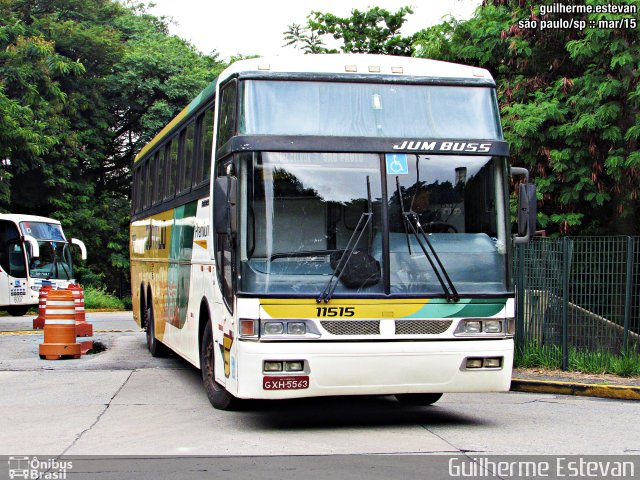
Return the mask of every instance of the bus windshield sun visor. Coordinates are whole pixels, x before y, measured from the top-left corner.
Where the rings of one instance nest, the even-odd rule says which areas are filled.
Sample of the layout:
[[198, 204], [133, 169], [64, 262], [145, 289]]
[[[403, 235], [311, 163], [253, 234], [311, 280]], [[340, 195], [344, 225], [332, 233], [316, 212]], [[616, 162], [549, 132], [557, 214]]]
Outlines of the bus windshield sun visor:
[[[399, 177], [396, 175], [396, 190], [399, 200], [404, 228], [408, 246], [410, 251], [409, 229], [413, 235], [433, 270], [443, 290], [448, 301], [457, 302], [461, 299], [445, 268], [422, 227], [418, 216], [412, 209], [408, 212], [405, 211], [403, 198], [401, 192]], [[424, 245], [428, 245], [431, 256]], [[447, 283], [442, 279], [443, 275]]]
[[381, 270], [379, 262], [372, 257], [367, 251], [356, 249], [365, 231], [371, 223], [373, 216], [371, 194], [370, 177], [367, 175], [367, 211], [362, 213], [344, 249], [334, 251], [330, 256], [330, 261], [333, 272], [323, 290], [316, 299], [317, 303], [328, 303], [340, 281], [348, 288], [361, 288], [378, 283], [381, 278]]

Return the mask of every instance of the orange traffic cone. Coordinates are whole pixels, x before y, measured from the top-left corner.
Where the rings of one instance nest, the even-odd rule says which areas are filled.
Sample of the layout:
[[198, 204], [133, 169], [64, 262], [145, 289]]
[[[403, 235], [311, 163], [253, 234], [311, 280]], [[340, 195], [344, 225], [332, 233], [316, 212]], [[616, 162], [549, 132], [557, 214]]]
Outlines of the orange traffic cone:
[[48, 294], [45, 316], [44, 329], [44, 341], [39, 346], [40, 359], [55, 360], [65, 358], [80, 358], [81, 354], [81, 346], [76, 342], [74, 301], [72, 292], [67, 290], [51, 290]]
[[49, 285], [41, 287], [39, 291], [39, 298], [38, 315], [33, 321], [33, 329], [36, 330], [43, 329], [45, 319], [46, 303], [49, 291], [53, 288]]
[[76, 335], [80, 337], [90, 337], [93, 333], [93, 328], [91, 324], [86, 322], [85, 310], [84, 295], [81, 285], [71, 284], [66, 288], [73, 292], [75, 307]]

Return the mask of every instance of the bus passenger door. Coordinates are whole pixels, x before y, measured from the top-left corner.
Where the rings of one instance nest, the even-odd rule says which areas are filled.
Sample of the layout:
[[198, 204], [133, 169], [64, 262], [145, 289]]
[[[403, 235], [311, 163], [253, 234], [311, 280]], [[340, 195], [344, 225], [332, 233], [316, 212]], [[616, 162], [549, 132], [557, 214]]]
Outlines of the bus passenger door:
[[215, 368], [215, 376], [218, 381], [225, 379], [223, 382], [227, 388], [236, 380], [233, 356], [237, 347], [234, 340], [235, 274], [235, 238], [237, 225], [236, 208], [237, 178], [233, 175], [233, 166], [228, 162], [224, 169], [225, 176], [219, 176], [215, 179], [214, 192], [214, 206], [215, 263], [219, 289], [222, 297], [222, 318], [212, 318], [214, 340], [219, 346], [220, 357], [216, 356], [214, 364]]
[[9, 243], [8, 248], [9, 278], [8, 278], [10, 298], [9, 304], [22, 304], [29, 299], [27, 297], [28, 292], [27, 277], [27, 267], [25, 259], [25, 254], [23, 245], [21, 241], [17, 240]]
[[0, 253], [0, 306], [9, 305], [9, 287], [8, 266], [4, 263], [6, 245]]
[[25, 296], [27, 293], [27, 271], [24, 250], [17, 227], [11, 222], [0, 220], [0, 305], [6, 305], [19, 304], [26, 300]]

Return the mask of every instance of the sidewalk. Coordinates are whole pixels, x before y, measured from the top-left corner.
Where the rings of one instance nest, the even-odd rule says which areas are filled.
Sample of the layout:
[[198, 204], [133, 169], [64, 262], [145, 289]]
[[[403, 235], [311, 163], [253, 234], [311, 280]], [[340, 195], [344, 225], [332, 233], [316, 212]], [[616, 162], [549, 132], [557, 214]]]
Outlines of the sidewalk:
[[512, 377], [511, 390], [523, 392], [560, 394], [631, 400], [640, 400], [640, 377], [621, 377], [613, 375], [598, 375], [573, 372], [554, 371], [539, 369], [514, 369]]

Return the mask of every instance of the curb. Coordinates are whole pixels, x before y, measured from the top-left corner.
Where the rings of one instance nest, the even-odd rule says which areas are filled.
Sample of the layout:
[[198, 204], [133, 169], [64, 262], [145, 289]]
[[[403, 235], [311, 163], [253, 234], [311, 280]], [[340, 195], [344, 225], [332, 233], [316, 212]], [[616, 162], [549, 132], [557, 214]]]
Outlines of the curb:
[[602, 385], [604, 384], [589, 384], [555, 381], [519, 379], [513, 378], [511, 384], [511, 391], [534, 393], [544, 393], [569, 395], [595, 397], [612, 399], [635, 400], [640, 400], [640, 386]]

